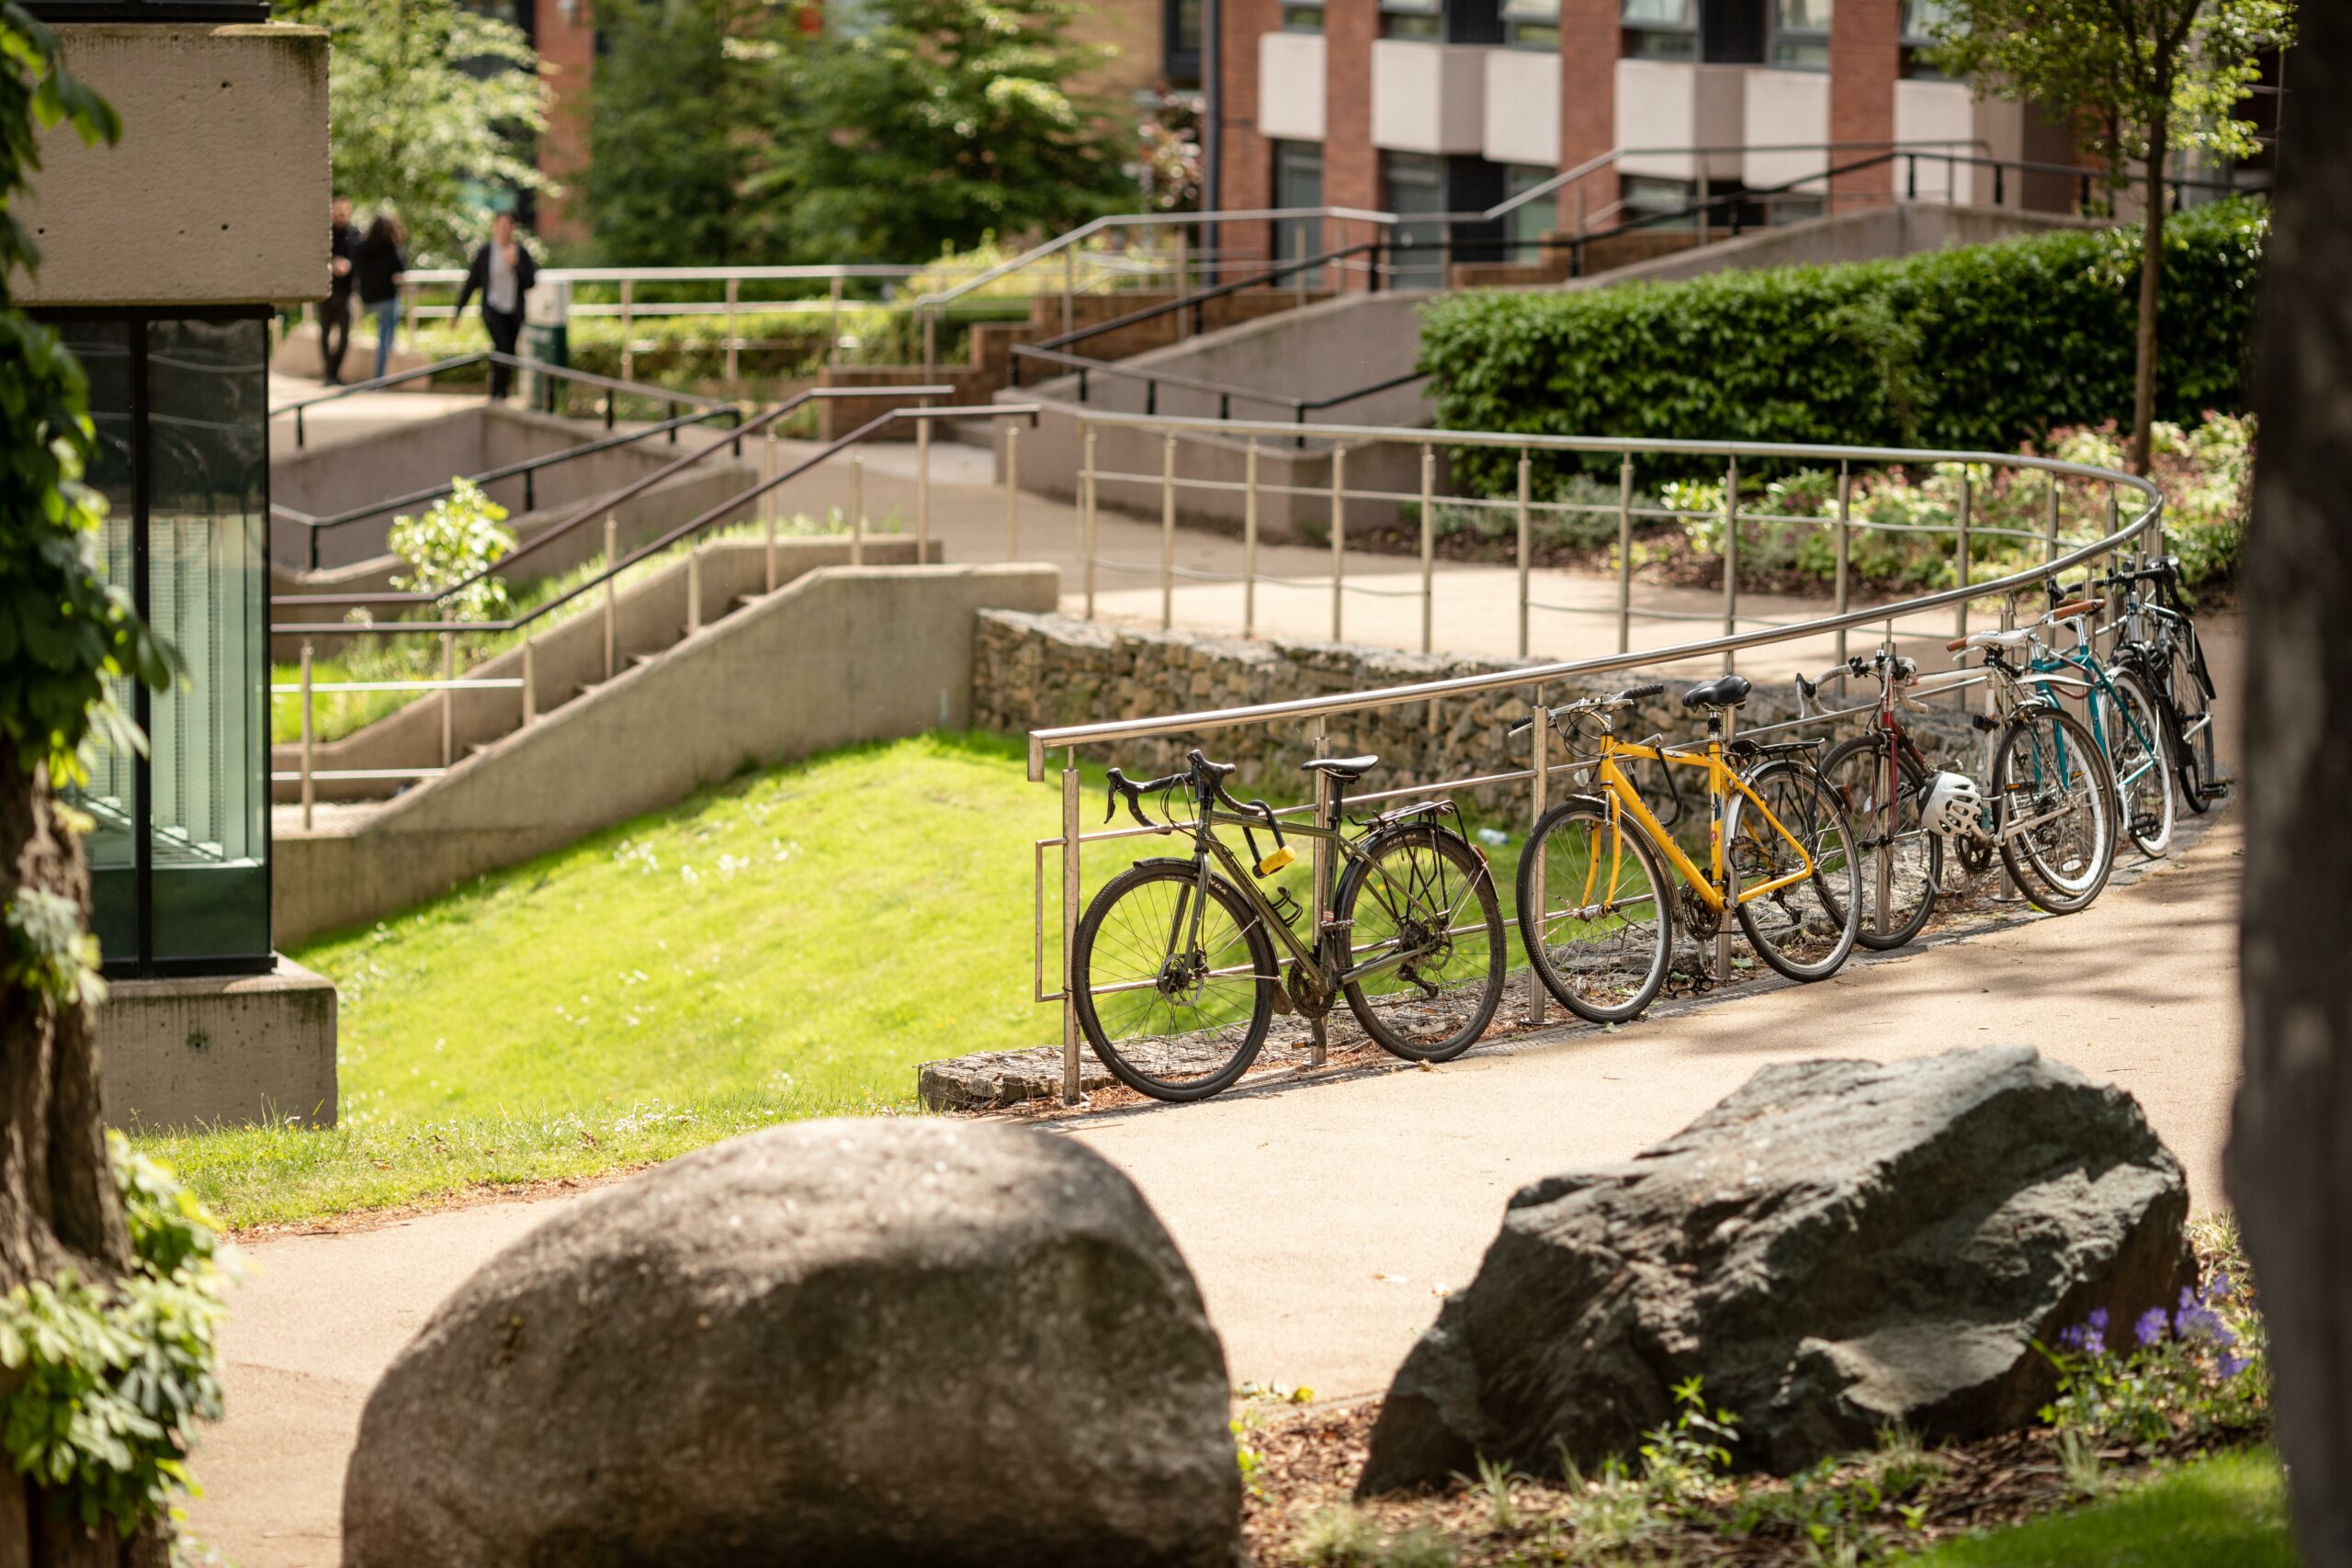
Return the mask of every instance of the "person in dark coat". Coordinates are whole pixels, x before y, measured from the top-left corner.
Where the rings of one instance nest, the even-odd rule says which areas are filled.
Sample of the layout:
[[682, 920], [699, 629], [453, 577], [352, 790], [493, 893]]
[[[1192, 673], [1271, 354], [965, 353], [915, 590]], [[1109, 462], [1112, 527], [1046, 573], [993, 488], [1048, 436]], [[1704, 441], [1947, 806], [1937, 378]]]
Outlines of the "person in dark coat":
[[399, 280], [407, 265], [401, 247], [405, 233], [397, 219], [380, 211], [373, 220], [356, 249], [352, 273], [362, 310], [375, 318], [377, 328], [375, 378], [380, 379], [387, 374], [400, 312]]
[[340, 386], [340, 369], [349, 344], [354, 266], [361, 234], [352, 221], [352, 205], [347, 197], [338, 194], [331, 201], [331, 276], [329, 296], [319, 310], [319, 337], [324, 385]]
[[[502, 211], [493, 217], [491, 239], [476, 251], [456, 304], [459, 317], [477, 290], [481, 295], [481, 316], [495, 350], [502, 355], [514, 355], [524, 318], [524, 298], [536, 282], [536, 261], [516, 237], [514, 215]], [[493, 360], [490, 373], [490, 397], [502, 400], [509, 395], [512, 368]]]

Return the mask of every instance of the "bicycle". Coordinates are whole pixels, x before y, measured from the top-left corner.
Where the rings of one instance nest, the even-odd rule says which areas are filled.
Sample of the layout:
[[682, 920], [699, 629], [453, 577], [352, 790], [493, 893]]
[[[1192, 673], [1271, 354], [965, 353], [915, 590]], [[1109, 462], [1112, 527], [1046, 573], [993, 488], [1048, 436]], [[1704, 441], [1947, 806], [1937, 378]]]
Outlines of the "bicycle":
[[1935, 784], [1949, 773], [1932, 779], [1922, 814], [1925, 830], [1996, 850], [2017, 887], [2041, 908], [2053, 913], [2075, 913], [2096, 898], [2111, 872], [2116, 835], [2112, 818], [2117, 794], [2112, 773], [2087, 726], [2059, 707], [2056, 691], [2075, 683], [2064, 677], [2030, 668], [2041, 646], [2034, 625], [2009, 630], [1979, 632], [1946, 643], [1948, 652], [1982, 651], [1999, 717], [1973, 715], [1971, 724], [1984, 733], [1996, 733], [1989, 800], [1978, 800], [1968, 812], [1939, 812]]
[[1868, 660], [1856, 655], [1815, 682], [1796, 676], [1801, 715], [1810, 717], [1821, 686], [1835, 679], [1877, 677], [1881, 685], [1877, 705], [1865, 730], [1828, 750], [1820, 769], [1844, 802], [1857, 829], [1856, 850], [1874, 866], [1857, 938], [1867, 948], [1883, 951], [1900, 947], [1915, 938], [1928, 919], [1942, 882], [1943, 840], [1924, 829], [1920, 813], [1935, 772], [1901, 721], [1902, 710], [1925, 711], [1922, 705], [1902, 694], [1919, 678], [1916, 660], [1897, 655], [1890, 640]]
[[[1414, 1062], [1446, 1062], [1468, 1049], [1490, 1022], [1503, 993], [1505, 950], [1499, 905], [1486, 860], [1461, 830], [1459, 812], [1449, 799], [1430, 800], [1343, 827], [1345, 791], [1378, 763], [1377, 756], [1309, 760], [1303, 768], [1330, 780], [1330, 807], [1313, 823], [1284, 824], [1263, 801], [1236, 801], [1224, 784], [1236, 768], [1209, 761], [1195, 749], [1179, 773], [1138, 784], [1110, 769], [1107, 822], [1124, 801], [1136, 823], [1159, 832], [1191, 835], [1191, 855], [1141, 859], [1098, 891], [1076, 930], [1071, 985], [1080, 1023], [1099, 1058], [1128, 1088], [1160, 1100], [1196, 1101], [1230, 1086], [1256, 1059], [1276, 1010], [1304, 1014], [1317, 1032], [1341, 996], [1368, 1035], [1387, 1052]], [[1295, 861], [1288, 835], [1325, 841], [1342, 862], [1329, 916], [1306, 938], [1292, 929], [1302, 910], [1285, 888], [1270, 901], [1256, 885]], [[1216, 830], [1239, 827], [1250, 852], [1249, 872]], [[1176, 821], [1168, 798], [1181, 785], [1193, 811], [1190, 821]], [[1159, 795], [1160, 821], [1145, 815], [1142, 800]], [[1270, 829], [1274, 848], [1261, 856], [1256, 834]], [[1291, 956], [1285, 976], [1276, 942]]]
[[2112, 671], [2098, 657], [2087, 617], [2099, 608], [2098, 600], [2086, 598], [2060, 603], [2065, 592], [2054, 583], [2048, 585], [2053, 604], [2044, 620], [2050, 626], [2064, 626], [2073, 633], [2076, 646], [2065, 651], [2037, 644], [2030, 668], [2036, 674], [2052, 675], [2071, 670], [2079, 673], [2087, 687], [2085, 704], [2090, 732], [2114, 775], [2118, 793], [2117, 823], [2145, 857], [2159, 858], [2168, 848], [2174, 827], [2173, 768], [2166, 759], [2156, 699], [2133, 661], [2119, 659]]
[[[2180, 562], [2169, 555], [2139, 569], [2124, 568], [2086, 585], [2122, 591], [2121, 635], [2114, 660], [2139, 674], [2158, 704], [2161, 726], [2183, 805], [2200, 816], [2231, 791], [2232, 782], [2221, 776], [2215, 763], [2211, 706], [2216, 691], [2192, 617], [2179, 595]], [[2152, 584], [2154, 594], [2143, 600], [2137, 590], [2141, 583]]]
[[[1843, 964], [1857, 937], [1860, 906], [1852, 829], [1842, 806], [1809, 759], [1818, 740], [1764, 744], [1724, 739], [1724, 715], [1742, 705], [1753, 688], [1744, 677], [1728, 673], [1684, 692], [1683, 707], [1708, 712], [1706, 741], [1698, 751], [1668, 747], [1661, 734], [1634, 744], [1616, 738], [1615, 715], [1665, 690], [1655, 683], [1550, 708], [1510, 728], [1514, 736], [1544, 717], [1575, 751], [1587, 750], [1596, 789], [1548, 809], [1531, 836], [1517, 877], [1517, 914], [1528, 959], [1550, 993], [1577, 1016], [1603, 1025], [1636, 1018], [1653, 1000], [1668, 976], [1677, 920], [1702, 942], [1719, 934], [1726, 912], [1734, 913], [1754, 950], [1777, 972], [1802, 982], [1826, 978]], [[1648, 807], [1623, 764], [1644, 761], [1704, 770], [1709, 833], [1707, 868], [1695, 864]]]

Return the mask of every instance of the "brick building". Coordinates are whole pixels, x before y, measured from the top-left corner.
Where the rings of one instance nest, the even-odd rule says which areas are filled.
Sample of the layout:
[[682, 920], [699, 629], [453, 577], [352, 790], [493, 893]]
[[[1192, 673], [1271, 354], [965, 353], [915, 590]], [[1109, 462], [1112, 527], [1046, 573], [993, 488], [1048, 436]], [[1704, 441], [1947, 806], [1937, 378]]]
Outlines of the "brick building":
[[[1545, 232], [1610, 228], [1623, 218], [1685, 208], [1704, 190], [1710, 199], [1764, 190], [1871, 156], [1868, 151], [1773, 151], [1773, 147], [1939, 142], [1987, 158], [2073, 164], [2066, 130], [2019, 104], [1977, 100], [1966, 84], [1940, 78], [1923, 57], [1934, 0], [1221, 0], [1221, 206], [1228, 209], [1327, 205], [1410, 214], [1484, 210], [1612, 149], [1713, 149], [1633, 152], [1483, 230], [1456, 224], [1452, 238], [1462, 253], [1532, 261]], [[1896, 159], [1740, 207], [1743, 221], [1787, 221], [1908, 192], [1928, 199], [1993, 200], [1994, 172]], [[1304, 223], [1275, 233], [1238, 225], [1226, 248], [1315, 254], [1366, 236]], [[2004, 205], [2061, 209], [2073, 200], [2069, 178], [2009, 175], [1999, 192]], [[1399, 259], [1400, 282], [1434, 282], [1435, 251]]]

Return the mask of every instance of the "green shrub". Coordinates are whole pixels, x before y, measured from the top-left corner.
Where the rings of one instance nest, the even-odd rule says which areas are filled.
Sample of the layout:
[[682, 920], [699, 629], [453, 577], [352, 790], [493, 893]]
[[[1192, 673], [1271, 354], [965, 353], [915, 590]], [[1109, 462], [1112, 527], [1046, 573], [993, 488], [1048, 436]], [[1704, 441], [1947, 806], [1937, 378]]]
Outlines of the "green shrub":
[[[2061, 231], [1883, 261], [1773, 269], [1575, 292], [1473, 292], [1444, 297], [1425, 310], [1419, 367], [1433, 376], [1441, 427], [1559, 434], [1928, 446], [2006, 452], [2058, 426], [2130, 418], [2133, 401], [2137, 229]], [[2183, 423], [2204, 409], [2241, 410], [2255, 285], [2267, 227], [2266, 209], [2239, 199], [2196, 209], [2167, 225], [2156, 397], [2158, 417]], [[1514, 487], [1516, 454], [1504, 448], [1456, 451], [1453, 468], [1479, 493], [1502, 496]], [[1613, 468], [1616, 456], [1537, 455], [1540, 491], [1549, 493], [1562, 470]], [[1694, 458], [1686, 478], [1721, 469]], [[1670, 461], [1645, 464], [1663, 477]]]
[[[440, 593], [485, 571], [513, 551], [516, 541], [514, 532], [503, 525], [509, 513], [470, 480], [461, 476], [453, 478], [451, 493], [438, 500], [422, 514], [396, 516], [387, 536], [390, 547], [412, 570], [391, 579], [392, 587], [405, 592]], [[505, 584], [493, 573], [478, 578], [439, 607], [447, 619], [481, 620], [503, 617], [512, 604]]]

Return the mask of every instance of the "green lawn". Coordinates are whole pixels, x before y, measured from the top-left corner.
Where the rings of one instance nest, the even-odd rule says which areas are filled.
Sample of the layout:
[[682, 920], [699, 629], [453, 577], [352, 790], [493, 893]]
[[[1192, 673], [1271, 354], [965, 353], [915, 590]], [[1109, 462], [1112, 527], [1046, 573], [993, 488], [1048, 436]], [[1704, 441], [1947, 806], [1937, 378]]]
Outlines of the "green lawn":
[[[1058, 791], [1025, 781], [1019, 741], [986, 736], [936, 735], [863, 747], [739, 779], [375, 925], [313, 942], [291, 956], [335, 980], [340, 995], [341, 1128], [330, 1133], [236, 1132], [145, 1140], [234, 1224], [268, 1223], [411, 1201], [477, 1183], [546, 1179], [641, 1163], [777, 1120], [912, 1109], [916, 1064], [942, 1056], [1057, 1041], [1058, 1010], [1030, 1001], [1033, 840], [1058, 832]], [[1101, 844], [1088, 855], [1088, 892], [1141, 854], [1170, 852], [1170, 840]], [[1047, 856], [1048, 969], [1058, 964], [1057, 858]], [[1090, 773], [1087, 825], [1099, 825], [1103, 791]], [[1490, 852], [1507, 889], [1517, 845]], [[1307, 856], [1281, 877], [1304, 892]]]
[[1955, 1541], [1907, 1561], [1919, 1568], [2294, 1568], [2301, 1562], [2290, 1530], [2282, 1473], [2273, 1451], [2258, 1449], [2199, 1459], [2093, 1507], [2041, 1519], [1978, 1539]]

